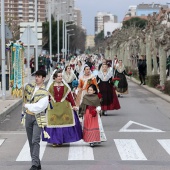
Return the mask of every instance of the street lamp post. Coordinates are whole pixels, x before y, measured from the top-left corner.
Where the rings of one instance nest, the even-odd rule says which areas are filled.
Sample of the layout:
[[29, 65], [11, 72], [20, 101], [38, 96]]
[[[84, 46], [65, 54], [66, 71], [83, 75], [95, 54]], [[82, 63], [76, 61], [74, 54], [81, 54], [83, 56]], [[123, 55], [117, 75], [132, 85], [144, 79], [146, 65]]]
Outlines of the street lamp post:
[[36, 72], [38, 69], [38, 42], [37, 29], [37, 21], [38, 23], [37, 18], [38, 18], [37, 15], [37, 8], [38, 8], [37, 4], [37, 0], [35, 0], [35, 32], [37, 40], [35, 47], [37, 48], [35, 48], [36, 50], [36, 55], [35, 53], [36, 63]]
[[[58, 51], [57, 49], [58, 55], [58, 60], [57, 60], [59, 63], [60, 55], [60, 51], [59, 46], [60, 48], [60, 43], [59, 38], [60, 40], [59, 36], [60, 38], [59, 31], [60, 27], [59, 26], [59, 22], [60, 18], [62, 15], [61, 16], [59, 12], [57, 15], [57, 41]], [[66, 2], [59, 2], [61, 3], [56, 3], [59, 4], [66, 4]]]
[[51, 60], [52, 52], [52, 34], [51, 21], [51, 1], [49, 1], [49, 38], [50, 52], [50, 58]]
[[70, 53], [70, 36], [76, 35], [74, 34], [68, 34], [68, 56]]
[[[67, 24], [66, 23], [68, 22], [64, 22], [64, 19], [63, 22], [63, 49], [62, 47], [63, 51], [63, 58], [66, 58], [66, 54], [65, 56], [66, 53], [65, 48], [66, 50], [65, 46], [65, 42], [66, 30]], [[71, 13], [67, 13], [67, 15], [71, 15]], [[73, 21], [68, 21], [71, 22]], [[70, 25], [71, 25], [71, 24], [70, 23]]]
[[67, 52], [67, 32], [75, 30], [73, 29], [67, 30], [66, 28], [65, 33], [65, 58], [66, 60]]
[[1, 67], [1, 73], [2, 89], [2, 99], [5, 100], [6, 98], [6, 83], [5, 68], [5, 20], [4, 15], [5, 17], [4, 13], [5, 15], [4, 10], [4, 0], [1, 0], [1, 60], [2, 58]]

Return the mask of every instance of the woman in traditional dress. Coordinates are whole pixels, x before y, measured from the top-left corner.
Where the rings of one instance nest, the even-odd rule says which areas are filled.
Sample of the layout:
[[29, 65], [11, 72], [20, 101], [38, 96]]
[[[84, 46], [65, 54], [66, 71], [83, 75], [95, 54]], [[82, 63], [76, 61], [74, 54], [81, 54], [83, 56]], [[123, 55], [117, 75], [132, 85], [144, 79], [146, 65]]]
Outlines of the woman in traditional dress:
[[45, 129], [48, 134], [49, 134], [50, 138], [51, 139], [45, 139], [43, 136], [43, 141], [47, 141], [49, 143], [53, 144], [53, 146], [61, 145], [64, 143], [76, 142], [82, 139], [82, 128], [79, 119], [75, 110], [77, 110], [71, 91], [70, 87], [62, 80], [62, 73], [61, 71], [57, 71], [52, 75], [54, 80], [53, 82], [51, 77], [50, 80], [47, 86], [47, 90], [49, 91], [50, 95], [50, 103], [47, 112], [47, 128]]
[[76, 62], [74, 58], [75, 57], [72, 57], [69, 64], [73, 71], [74, 71], [76, 66]]
[[87, 93], [83, 98], [83, 100], [79, 108], [79, 115], [82, 116], [83, 116], [83, 140], [88, 143], [89, 143], [92, 148], [97, 142], [97, 144], [101, 142], [102, 141], [106, 141], [106, 137], [103, 128], [99, 113], [101, 109], [100, 102], [98, 95], [98, 91], [95, 85], [93, 84], [92, 84], [88, 87], [87, 91], [88, 95]]
[[76, 105], [79, 106], [81, 104], [83, 97], [87, 92], [87, 88], [88, 88], [90, 84], [93, 84], [97, 86], [98, 88], [97, 83], [95, 76], [93, 75], [92, 74], [90, 70], [90, 67], [87, 65], [85, 65], [84, 68], [80, 74], [78, 89], [77, 88], [78, 93], [76, 99]]
[[113, 74], [112, 70], [110, 70], [107, 64], [102, 64], [101, 68], [98, 74], [97, 79], [99, 89], [102, 96], [102, 103], [101, 101], [102, 113], [105, 115], [107, 115], [106, 111], [111, 110], [116, 110], [120, 109], [120, 106], [119, 101], [112, 83], [112, 78]]
[[68, 66], [70, 65], [66, 66], [62, 73], [63, 78], [65, 82], [69, 85], [71, 89], [73, 89], [72, 84], [73, 80], [75, 80], [76, 79], [77, 81], [77, 78], [70, 66]]
[[79, 75], [83, 68], [81, 60], [78, 60], [75, 70], [75, 74], [78, 79], [79, 77]]
[[129, 76], [126, 72], [125, 69], [124, 64], [123, 66], [122, 60], [119, 60], [118, 64], [117, 65], [115, 70], [115, 74], [114, 77], [116, 78], [120, 78], [119, 82], [116, 88], [116, 91], [118, 95], [119, 98], [120, 96], [120, 95], [124, 94], [128, 94], [128, 85], [126, 77], [126, 75]]

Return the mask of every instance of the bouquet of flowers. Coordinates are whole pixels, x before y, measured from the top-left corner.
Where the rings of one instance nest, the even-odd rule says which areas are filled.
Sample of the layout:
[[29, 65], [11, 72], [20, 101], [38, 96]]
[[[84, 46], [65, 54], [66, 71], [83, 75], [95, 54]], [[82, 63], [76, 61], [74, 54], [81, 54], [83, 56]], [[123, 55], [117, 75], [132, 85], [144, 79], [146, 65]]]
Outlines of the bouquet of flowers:
[[101, 93], [98, 93], [98, 96], [101, 103], [103, 100]]
[[128, 72], [128, 76], [132, 76], [133, 73], [132, 72]]
[[93, 116], [91, 117], [95, 117], [97, 115], [97, 111], [94, 109], [90, 111], [90, 114]]
[[118, 86], [120, 79], [121, 78], [116, 78], [116, 77], [112, 79], [112, 81], [115, 87], [119, 87]]

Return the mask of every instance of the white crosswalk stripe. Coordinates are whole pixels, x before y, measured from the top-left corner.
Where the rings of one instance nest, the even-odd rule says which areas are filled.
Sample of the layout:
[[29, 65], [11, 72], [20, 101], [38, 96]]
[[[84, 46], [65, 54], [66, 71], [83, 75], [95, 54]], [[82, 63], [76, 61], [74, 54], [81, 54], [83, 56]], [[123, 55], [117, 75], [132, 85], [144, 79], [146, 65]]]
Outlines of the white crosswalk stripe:
[[[17, 161], [31, 161], [30, 153], [28, 140], [27, 140], [21, 151], [18, 156], [16, 160]], [[41, 161], [44, 154], [46, 147], [47, 143], [46, 142], [42, 142], [41, 140], [40, 145], [40, 159]]]
[[0, 147], [2, 145], [5, 140], [6, 139], [0, 139]]
[[85, 143], [82, 139], [81, 141], [75, 142], [70, 144], [69, 151], [68, 160], [94, 160], [94, 157], [93, 150], [90, 146], [89, 148], [89, 144]]
[[147, 159], [140, 148], [137, 143], [134, 139], [114, 139], [114, 141], [116, 145], [117, 149], [122, 160], [147, 160]]
[[[114, 154], [118, 154], [119, 155], [121, 160], [124, 161], [149, 161], [152, 158], [147, 154], [146, 150], [145, 148], [145, 152], [143, 152], [135, 139], [113, 139], [113, 145], [115, 145], [117, 149], [117, 152], [112, 153]], [[95, 149], [91, 147], [86, 143], [82, 140], [81, 141], [70, 143], [69, 149], [68, 147], [59, 148], [64, 151], [64, 156], [63, 160], [68, 161], [74, 161], [93, 160], [91, 161], [96, 160], [95, 158], [95, 154], [96, 150], [100, 149], [100, 147], [96, 149], [96, 146]], [[28, 139], [24, 144], [20, 143], [21, 146], [23, 146], [21, 150], [18, 150], [14, 156], [14, 160], [19, 161], [31, 161], [29, 146]], [[167, 152], [169, 155], [169, 160], [170, 158], [170, 139], [157, 139], [156, 141], [155, 139], [155, 144], [158, 142], [162, 148], [162, 152]], [[47, 153], [49, 148], [52, 152], [56, 152], [56, 150], [51, 148], [49, 145], [47, 148], [47, 143], [41, 141], [40, 144], [40, 159], [41, 161], [46, 151], [47, 151]], [[5, 149], [9, 145], [8, 140], [4, 139], [0, 139], [0, 151]], [[110, 149], [111, 153], [112, 151], [112, 147]], [[150, 143], [148, 143], [148, 149]], [[147, 159], [147, 155], [149, 158], [149, 160]], [[46, 155], [44, 158], [45, 159]]]
[[170, 139], [159, 139], [157, 140], [160, 144], [170, 156]]

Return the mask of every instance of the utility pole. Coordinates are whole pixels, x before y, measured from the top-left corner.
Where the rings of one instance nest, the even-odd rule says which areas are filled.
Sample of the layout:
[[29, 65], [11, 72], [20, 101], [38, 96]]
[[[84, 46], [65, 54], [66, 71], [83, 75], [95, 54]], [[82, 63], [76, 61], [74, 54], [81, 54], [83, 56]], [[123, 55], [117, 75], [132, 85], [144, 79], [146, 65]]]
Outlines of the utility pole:
[[38, 13], [37, 8], [38, 8], [37, 4], [37, 0], [35, 0], [35, 33], [37, 38], [37, 42], [35, 46], [36, 48], [35, 47], [36, 51], [35, 57], [36, 61], [36, 72], [38, 69], [38, 39], [37, 28], [37, 24], [38, 20], [37, 17], [38, 19], [37, 15], [37, 11]]
[[4, 0], [1, 0], [1, 61], [2, 59], [1, 66], [1, 73], [2, 89], [2, 99], [5, 100], [6, 98], [6, 80], [5, 65], [5, 24], [4, 9]]

